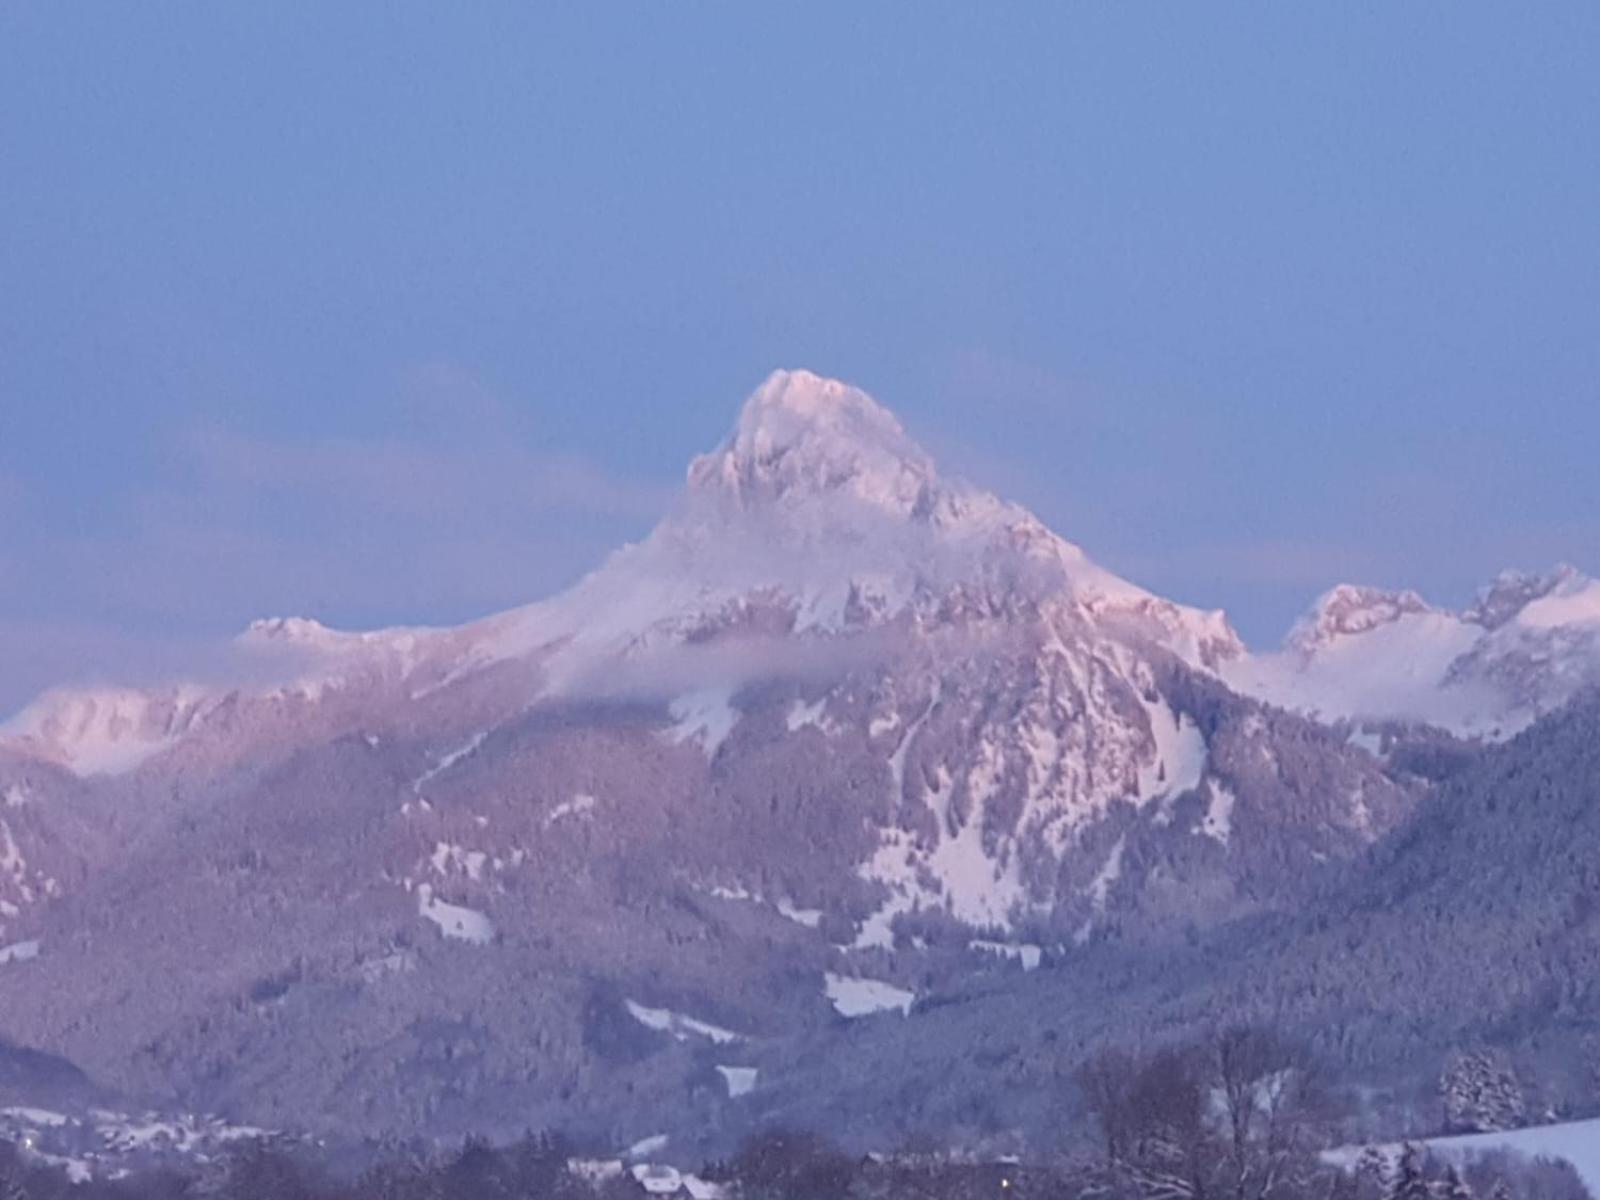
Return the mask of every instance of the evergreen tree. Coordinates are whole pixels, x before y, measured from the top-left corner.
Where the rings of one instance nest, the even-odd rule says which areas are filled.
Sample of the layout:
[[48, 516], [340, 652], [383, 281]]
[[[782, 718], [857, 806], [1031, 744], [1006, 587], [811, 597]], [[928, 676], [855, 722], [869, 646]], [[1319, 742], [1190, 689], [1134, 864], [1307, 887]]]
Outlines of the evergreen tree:
[[1392, 1164], [1389, 1156], [1376, 1146], [1368, 1146], [1361, 1155], [1355, 1167], [1355, 1174], [1362, 1196], [1386, 1197], [1392, 1184], [1391, 1175]]
[[1389, 1196], [1390, 1200], [1434, 1200], [1424, 1171], [1421, 1150], [1414, 1144], [1407, 1142], [1403, 1148], [1392, 1178]]
[[1504, 1056], [1486, 1051], [1458, 1052], [1449, 1057], [1441, 1074], [1439, 1085], [1447, 1129], [1454, 1132], [1490, 1132], [1520, 1127], [1525, 1122], [1525, 1105], [1521, 1086], [1513, 1068]]

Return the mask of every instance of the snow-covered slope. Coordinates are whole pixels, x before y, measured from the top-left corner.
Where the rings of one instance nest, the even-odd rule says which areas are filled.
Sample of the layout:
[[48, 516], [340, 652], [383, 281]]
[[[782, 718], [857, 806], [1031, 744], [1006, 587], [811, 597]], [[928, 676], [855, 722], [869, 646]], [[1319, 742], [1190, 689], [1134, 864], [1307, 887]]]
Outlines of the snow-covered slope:
[[[1506, 1131], [1423, 1139], [1421, 1145], [1447, 1160], [1458, 1161], [1505, 1150], [1530, 1159], [1550, 1159], [1570, 1163], [1591, 1192], [1600, 1194], [1600, 1118], [1529, 1127]], [[1346, 1169], [1353, 1169], [1368, 1146], [1344, 1146], [1323, 1153], [1323, 1160]], [[1374, 1146], [1391, 1162], [1399, 1156], [1403, 1144], [1391, 1143]]]
[[1461, 613], [1432, 607], [1415, 593], [1342, 586], [1327, 592], [1291, 633], [1282, 652], [1239, 657], [1222, 664], [1220, 673], [1234, 688], [1321, 718], [1421, 722], [1465, 736], [1505, 737], [1562, 704], [1584, 685], [1600, 681], [1600, 583], [1564, 565], [1543, 576], [1503, 573]]
[[856, 633], [904, 618], [925, 624], [981, 611], [1018, 613], [1043, 604], [1071, 604], [1081, 615], [1118, 626], [1119, 636], [1147, 638], [1194, 664], [1212, 664], [1243, 652], [1221, 612], [1201, 612], [1162, 600], [1103, 569], [1024, 510], [958, 481], [946, 480], [888, 411], [857, 389], [801, 371], [779, 371], [753, 393], [725, 445], [690, 464], [687, 487], [669, 514], [644, 542], [623, 549], [566, 595], [482, 622], [469, 630], [479, 661], [547, 651], [552, 688], [582, 687], [589, 668], [618, 654], [634, 657], [738, 624], [750, 638]]
[[124, 688], [65, 690], [48, 694], [0, 727], [0, 738], [14, 747], [65, 766], [81, 775], [122, 774], [176, 743], [202, 717], [210, 697], [202, 688], [185, 686], [153, 691]]

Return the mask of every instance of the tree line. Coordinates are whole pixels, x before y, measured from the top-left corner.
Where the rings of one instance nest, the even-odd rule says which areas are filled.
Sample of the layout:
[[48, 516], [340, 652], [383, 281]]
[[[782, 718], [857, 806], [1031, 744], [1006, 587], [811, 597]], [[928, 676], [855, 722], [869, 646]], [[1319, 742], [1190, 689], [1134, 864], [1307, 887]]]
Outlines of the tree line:
[[[1092, 1133], [1073, 1150], [1039, 1162], [975, 1161], [936, 1152], [853, 1156], [817, 1134], [771, 1130], [752, 1136], [728, 1159], [706, 1163], [689, 1180], [672, 1173], [641, 1180], [616, 1165], [600, 1170], [584, 1163], [558, 1134], [533, 1134], [501, 1146], [474, 1137], [448, 1150], [392, 1148], [357, 1167], [337, 1170], [304, 1143], [270, 1137], [243, 1143], [217, 1161], [145, 1168], [73, 1183], [61, 1166], [0, 1141], [0, 1200], [639, 1200], [648, 1195], [676, 1200], [1183, 1200], [1593, 1200], [1571, 1167], [1492, 1153], [1466, 1162], [1446, 1161], [1408, 1144], [1397, 1152], [1370, 1149], [1349, 1165], [1328, 1161], [1343, 1113], [1318, 1063], [1304, 1046], [1258, 1026], [1219, 1029], [1197, 1041], [1139, 1052], [1105, 1051], [1078, 1068], [1074, 1080]], [[1504, 1073], [1491, 1060], [1462, 1057], [1447, 1071], [1446, 1106], [1471, 1111], [1506, 1103]]]

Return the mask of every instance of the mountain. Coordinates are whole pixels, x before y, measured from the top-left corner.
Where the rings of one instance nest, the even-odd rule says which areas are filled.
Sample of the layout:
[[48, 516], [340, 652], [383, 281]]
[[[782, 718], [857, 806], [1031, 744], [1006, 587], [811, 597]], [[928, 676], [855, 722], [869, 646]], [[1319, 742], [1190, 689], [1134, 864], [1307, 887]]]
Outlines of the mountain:
[[[941, 474], [890, 413], [857, 389], [802, 372], [777, 372], [748, 399], [727, 441], [690, 465], [684, 491], [656, 528], [561, 596], [455, 628], [342, 633], [298, 617], [258, 622], [238, 639], [242, 683], [59, 691], [42, 697], [0, 730], [0, 1035], [69, 1061], [116, 1093], [262, 1124], [373, 1133], [561, 1126], [611, 1148], [664, 1132], [703, 1148], [798, 1104], [844, 1115], [848, 1072], [800, 1098], [797, 1087], [840, 1054], [898, 1045], [941, 997], [997, 987], [1016, 1000], [1107, 963], [1191, 955], [1216, 930], [1302, 911], [1409, 818], [1433, 786], [1399, 739], [1492, 735], [1561, 700], [1592, 670], [1591, 585], [1573, 572], [1546, 581], [1505, 579], [1463, 615], [1440, 614], [1415, 597], [1336, 589], [1277, 655], [1252, 656], [1221, 614], [1181, 606], [1116, 577], [1016, 505]], [[959, 1121], [934, 1095], [904, 1111]], [[905, 1064], [942, 1052], [927, 1043], [904, 1052]]]

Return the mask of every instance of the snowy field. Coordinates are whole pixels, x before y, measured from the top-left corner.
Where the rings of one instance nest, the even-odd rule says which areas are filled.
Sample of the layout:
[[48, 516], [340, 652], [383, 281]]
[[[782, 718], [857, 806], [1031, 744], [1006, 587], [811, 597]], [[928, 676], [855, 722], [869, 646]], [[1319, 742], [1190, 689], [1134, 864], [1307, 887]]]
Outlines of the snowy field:
[[[1600, 1198], [1600, 1119], [1532, 1127], [1512, 1131], [1429, 1139], [1422, 1143], [1440, 1155], [1473, 1154], [1497, 1150], [1509, 1150], [1534, 1158], [1564, 1159], [1576, 1169], [1593, 1195]], [[1347, 1167], [1353, 1165], [1362, 1148], [1341, 1148], [1330, 1153], [1327, 1159]], [[1398, 1146], [1388, 1148], [1397, 1151]]]
[[1500, 1133], [1481, 1134], [1431, 1140], [1428, 1147], [1444, 1154], [1481, 1152], [1497, 1149], [1510, 1149], [1529, 1156], [1566, 1159], [1577, 1170], [1592, 1193], [1600, 1198], [1600, 1118], [1583, 1121], [1534, 1127]]

